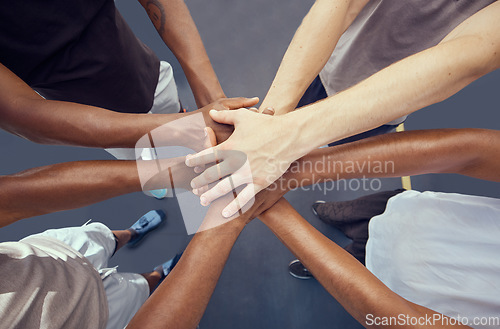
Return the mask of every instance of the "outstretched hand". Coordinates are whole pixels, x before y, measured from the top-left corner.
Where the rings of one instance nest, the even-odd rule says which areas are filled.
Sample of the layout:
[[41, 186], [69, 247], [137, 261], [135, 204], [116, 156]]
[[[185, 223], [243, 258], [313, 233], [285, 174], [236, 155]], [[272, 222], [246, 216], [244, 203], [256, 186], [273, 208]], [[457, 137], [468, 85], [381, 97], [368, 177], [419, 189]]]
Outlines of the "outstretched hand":
[[[286, 172], [292, 162], [300, 156], [294, 152], [293, 148], [290, 144], [291, 137], [298, 132], [287, 128], [283, 116], [277, 117], [255, 113], [246, 109], [240, 109], [231, 111], [210, 111], [210, 115], [213, 120], [223, 124], [234, 125], [235, 131], [226, 141], [219, 145], [203, 151], [186, 158], [186, 165], [193, 167], [201, 167], [212, 163], [216, 163], [190, 182], [193, 189], [203, 191], [199, 200], [203, 205], [207, 205], [238, 187], [244, 187], [236, 198], [227, 205], [222, 212], [223, 217], [230, 217], [235, 214], [254, 198], [257, 193], [267, 187]], [[216, 182], [215, 186], [206, 187]]]

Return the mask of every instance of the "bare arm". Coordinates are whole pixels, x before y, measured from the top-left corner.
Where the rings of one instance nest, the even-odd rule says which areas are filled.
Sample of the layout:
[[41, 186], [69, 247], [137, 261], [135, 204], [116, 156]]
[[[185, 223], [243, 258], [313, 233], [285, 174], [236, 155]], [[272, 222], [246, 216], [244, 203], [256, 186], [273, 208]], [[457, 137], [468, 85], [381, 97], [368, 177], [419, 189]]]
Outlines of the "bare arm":
[[67, 102], [46, 100], [41, 97], [19, 78], [4, 66], [0, 64], [0, 128], [27, 139], [38, 143], [51, 144], [61, 144], [78, 146], [106, 148], [113, 147], [128, 147], [133, 148], [138, 140], [153, 129], [169, 122], [200, 111], [204, 113], [205, 121], [217, 132], [224, 132], [225, 138], [219, 140], [227, 138], [229, 129], [225, 126], [213, 122], [208, 115], [208, 111], [214, 108], [219, 110], [224, 109], [252, 106], [257, 103], [258, 99], [237, 98], [220, 100], [199, 110], [185, 114], [135, 114], [119, 113], [96, 107]]
[[190, 242], [179, 262], [166, 279], [138, 311], [127, 327], [132, 329], [145, 327], [153, 329], [160, 328], [184, 329], [197, 327], [213, 292], [232, 248], [237, 238], [245, 225], [245, 221], [237, 219], [228, 223], [209, 230], [197, 233]]
[[[354, 142], [333, 147], [317, 149], [296, 161], [291, 165], [287, 172], [268, 188], [275, 192], [272, 197], [276, 200], [290, 190], [296, 188], [326, 181], [356, 178], [366, 178], [399, 177], [407, 175], [415, 175], [431, 173], [451, 173], [464, 175], [485, 180], [500, 181], [500, 174], [497, 170], [500, 166], [500, 132], [486, 129], [443, 129], [436, 130], [408, 131], [377, 136]], [[232, 190], [232, 183], [228, 180], [221, 182], [217, 188], [206, 191], [201, 197], [209, 203], [216, 199], [219, 194], [225, 194]], [[201, 185], [215, 172], [210, 167], [194, 181], [204, 180]], [[221, 170], [225, 172], [226, 165], [222, 162], [223, 166]]]
[[500, 131], [481, 129], [444, 129], [436, 130], [408, 131], [377, 136], [351, 143], [328, 148], [318, 149], [295, 162], [283, 178], [286, 182], [292, 178], [306, 185], [316, 182], [332, 179], [345, 179], [365, 177], [397, 177], [433, 173], [454, 173], [481, 179], [500, 182], [500, 174], [497, 170], [500, 166]]
[[[216, 151], [235, 150], [246, 153], [252, 170], [252, 184], [247, 185], [248, 193], [239, 198], [239, 205], [243, 205], [257, 193], [281, 177], [294, 161], [321, 146], [379, 126], [449, 97], [483, 75], [500, 67], [500, 19], [500, 2], [496, 1], [466, 20], [456, 28], [438, 45], [404, 59], [378, 72], [355, 86], [336, 95], [284, 115], [271, 117], [263, 116], [247, 111], [224, 111], [211, 113], [212, 118], [217, 122], [235, 125], [235, 132], [227, 141], [215, 147]], [[224, 210], [232, 214], [238, 204], [234, 203]], [[259, 139], [247, 139], [259, 130]], [[233, 181], [244, 181], [236, 174], [232, 174]]]
[[225, 96], [213, 69], [195, 24], [186, 5], [183, 0], [138, 0], [145, 9], [159, 34], [166, 44], [172, 51], [180, 63], [191, 87], [198, 107], [203, 107]]
[[342, 33], [346, 30], [368, 1], [364, 0], [335, 1], [327, 0], [316, 0], [309, 12], [296, 32], [283, 59], [273, 82], [262, 104], [261, 109], [272, 107], [276, 110], [277, 115], [284, 114], [294, 109], [307, 88], [313, 80], [319, 73], [330, 57]]
[[[374, 128], [430, 105], [446, 99], [480, 77], [500, 67], [500, 20], [500, 2], [497, 1], [470, 17], [457, 27], [437, 45], [414, 55], [408, 57], [380, 71], [355, 86], [336, 95], [289, 114], [288, 123], [302, 131], [303, 150], [322, 145]], [[316, 118], [323, 118], [319, 122]]]
[[[224, 267], [233, 246], [244, 227], [249, 221], [273, 205], [278, 199], [269, 198], [271, 192], [263, 191], [258, 195], [252, 208], [239, 217], [228, 222], [224, 219], [224, 224], [211, 229], [199, 232], [194, 236], [177, 265], [151, 297], [146, 302], [136, 314], [126, 328], [175, 329], [195, 329], [200, 321]], [[204, 220], [203, 226], [207, 220], [211, 220], [210, 216], [219, 217], [220, 209], [210, 209]]]
[[[278, 203], [259, 217], [287, 247], [291, 250], [312, 273], [315, 277], [332, 296], [358, 321], [367, 328], [402, 328], [397, 325], [389, 325], [371, 326], [366, 315], [371, 314], [375, 317], [397, 317], [401, 314], [414, 318], [429, 316], [432, 318], [436, 312], [408, 301], [393, 292], [379, 280], [359, 262], [344, 250], [332, 241], [324, 236], [299, 215], [285, 199], [281, 199]], [[437, 324], [431, 328], [470, 328], [462, 325], [454, 326], [445, 326]], [[420, 325], [414, 326], [409, 324], [404, 328], [428, 328], [425, 322]]]
[[138, 176], [135, 161], [83, 161], [58, 164], [27, 170], [17, 174], [5, 176], [0, 176], [0, 228], [21, 219], [54, 212], [81, 207], [120, 195], [141, 190]]

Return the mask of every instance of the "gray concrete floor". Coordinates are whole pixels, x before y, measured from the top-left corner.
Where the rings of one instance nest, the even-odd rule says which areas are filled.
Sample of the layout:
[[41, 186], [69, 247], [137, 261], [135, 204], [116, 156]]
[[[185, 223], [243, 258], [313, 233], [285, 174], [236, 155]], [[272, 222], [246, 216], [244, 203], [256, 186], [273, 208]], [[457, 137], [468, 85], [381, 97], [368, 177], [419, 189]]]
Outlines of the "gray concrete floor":
[[[294, 257], [259, 220], [253, 220], [243, 232], [236, 244], [199, 328], [292, 328], [361, 328], [315, 280], [303, 281], [292, 278], [287, 272], [287, 265]], [[187, 1], [227, 96], [255, 96], [264, 97], [293, 33], [313, 1], [309, 0], [241, 1], [217, 0], [209, 2], [198, 0]], [[167, 223], [149, 236], [137, 249], [123, 249], [112, 260], [112, 265], [119, 264], [121, 271], [145, 272], [169, 258], [186, 246], [189, 240], [175, 199], [158, 201], [138, 193], [116, 198], [80, 209], [27, 219], [0, 230], [0, 241], [10, 241], [51, 228], [80, 225], [90, 218], [104, 223], [113, 229], [126, 228], [148, 210], [163, 208], [168, 214]], [[499, 129], [499, 103], [498, 88], [500, 81], [500, 72], [495, 72], [478, 81], [448, 100], [412, 115], [407, 122], [407, 129], [421, 129], [451, 127], [477, 127]], [[104, 151], [90, 149], [37, 145], [0, 131], [0, 148], [2, 152], [0, 174], [7, 174], [33, 167], [67, 161], [111, 158]], [[137, 35], [155, 50], [160, 58], [170, 61], [173, 65], [183, 103], [194, 110], [194, 102], [178, 64], [163, 44], [137, 2], [130, 0], [120, 0], [117, 4]], [[497, 184], [451, 175], [426, 175], [413, 178], [414, 189], [454, 192], [500, 197]], [[323, 233], [342, 246], [349, 242], [341, 233], [317, 220], [310, 211], [310, 206], [316, 199], [335, 200], [349, 200], [372, 192], [342, 190], [328, 193], [298, 191], [290, 192], [286, 197], [302, 215]], [[385, 179], [381, 189], [400, 188], [400, 179]]]

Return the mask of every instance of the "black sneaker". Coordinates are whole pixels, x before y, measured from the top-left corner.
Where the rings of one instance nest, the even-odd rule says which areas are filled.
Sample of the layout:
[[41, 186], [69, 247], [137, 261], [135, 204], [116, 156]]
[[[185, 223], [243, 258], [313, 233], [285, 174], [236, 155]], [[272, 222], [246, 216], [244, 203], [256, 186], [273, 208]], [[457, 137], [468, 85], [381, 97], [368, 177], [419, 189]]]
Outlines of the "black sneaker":
[[299, 260], [293, 260], [289, 265], [289, 273], [294, 277], [298, 279], [309, 279], [314, 278], [312, 274], [304, 266]]
[[319, 216], [317, 212], [317, 207], [322, 204], [325, 204], [326, 202], [322, 200], [317, 200], [319, 201], [315, 201], [311, 207], [312, 211], [315, 216], [319, 218]]

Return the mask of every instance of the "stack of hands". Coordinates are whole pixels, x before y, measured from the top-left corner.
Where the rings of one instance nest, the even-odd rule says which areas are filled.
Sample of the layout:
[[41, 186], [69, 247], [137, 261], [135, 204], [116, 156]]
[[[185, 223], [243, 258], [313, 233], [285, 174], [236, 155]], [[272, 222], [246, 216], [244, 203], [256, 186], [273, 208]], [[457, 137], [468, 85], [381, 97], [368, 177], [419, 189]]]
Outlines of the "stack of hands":
[[[223, 207], [221, 216], [228, 218], [242, 214], [249, 209], [262, 209], [271, 207], [286, 191], [277, 187], [277, 185], [270, 186], [288, 170], [292, 162], [299, 157], [295, 155], [289, 142], [290, 133], [283, 124], [282, 116], [274, 116], [274, 109], [270, 108], [262, 109], [252, 108], [230, 108], [235, 104], [250, 104], [258, 99], [222, 99], [202, 109], [204, 114], [210, 116], [208, 127], [209, 135], [214, 134], [210, 139], [220, 143], [197, 153], [186, 157], [185, 164], [193, 169], [198, 175], [190, 183], [193, 193], [200, 197], [200, 202], [203, 206], [207, 206], [228, 195], [233, 196], [230, 202]], [[259, 207], [252, 207], [255, 203]]]

